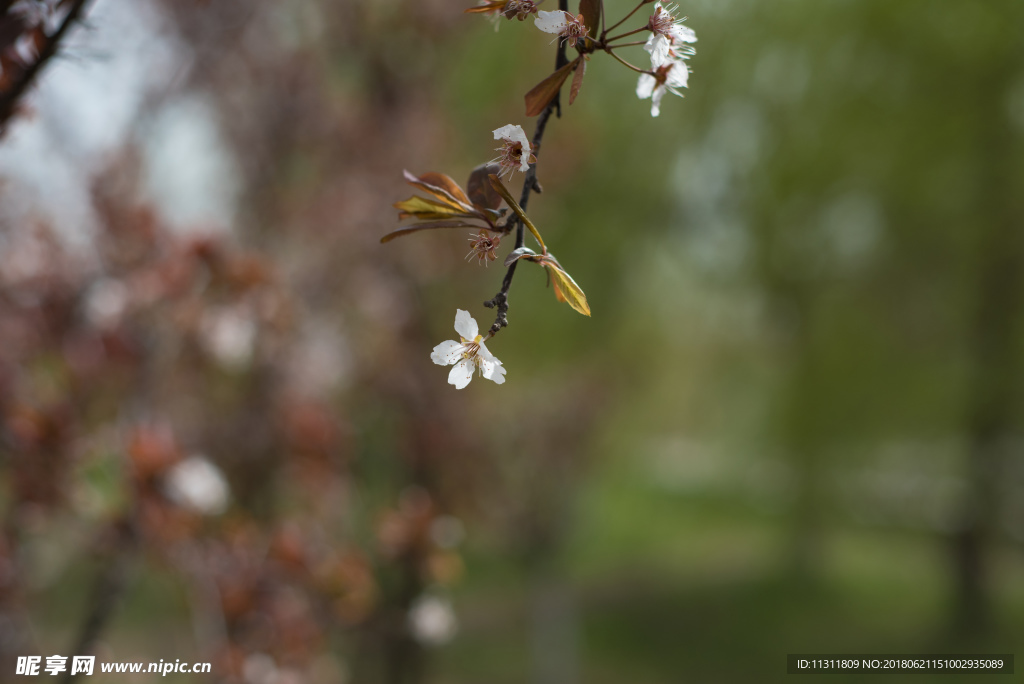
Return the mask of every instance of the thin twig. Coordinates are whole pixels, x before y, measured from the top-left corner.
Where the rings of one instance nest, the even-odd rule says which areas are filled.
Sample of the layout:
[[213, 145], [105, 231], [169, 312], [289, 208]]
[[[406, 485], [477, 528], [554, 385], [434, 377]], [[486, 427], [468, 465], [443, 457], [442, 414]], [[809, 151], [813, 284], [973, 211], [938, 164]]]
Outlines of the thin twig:
[[651, 71], [642, 69], [626, 61], [620, 57], [610, 48], [606, 48], [605, 51], [618, 61], [630, 69], [642, 74], [652, 74]]
[[[89, 601], [88, 611], [82, 624], [72, 652], [76, 655], [91, 655], [101, 634], [107, 627], [126, 588], [137, 545], [137, 535], [132, 519], [129, 517], [114, 524], [114, 546], [95, 583]], [[78, 677], [69, 667], [61, 680], [61, 684], [72, 684]]]
[[[617, 49], [621, 48], [635, 46], [644, 45], [648, 42], [645, 40], [641, 40], [632, 42], [617, 44], [613, 46], [607, 46], [613, 49]], [[604, 49], [604, 46], [601, 47]]]
[[623, 18], [615, 24], [604, 29], [602, 33], [602, 41], [608, 32], [619, 26], [627, 20], [644, 5], [649, 3], [650, 0], [641, 0], [641, 2]]
[[56, 54], [59, 43], [71, 26], [82, 13], [89, 0], [73, 0], [70, 8], [62, 23], [55, 33], [49, 37], [40, 51], [38, 57], [21, 75], [6, 93], [0, 94], [0, 130], [1, 132], [16, 110], [17, 104], [44, 65]]
[[604, 44], [610, 43], [617, 40], [648, 30], [648, 26], [644, 26], [625, 33], [603, 40]]

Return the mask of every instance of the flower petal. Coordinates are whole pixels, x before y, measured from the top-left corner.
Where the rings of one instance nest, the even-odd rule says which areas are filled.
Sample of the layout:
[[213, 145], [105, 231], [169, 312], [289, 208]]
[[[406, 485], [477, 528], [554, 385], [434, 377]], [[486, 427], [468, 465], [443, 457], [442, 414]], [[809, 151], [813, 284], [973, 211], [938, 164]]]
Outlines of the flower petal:
[[498, 384], [502, 384], [505, 380], [505, 370], [499, 360], [490, 353], [482, 342], [478, 354], [478, 361], [483, 377], [491, 380]]
[[567, 16], [565, 12], [559, 10], [555, 11], [538, 11], [535, 20], [535, 25], [541, 30], [548, 33], [559, 34], [567, 23]]
[[501, 363], [489, 350], [482, 340], [479, 344], [479, 348], [478, 355], [481, 359], [500, 365]]
[[[531, 156], [528, 152], [524, 152], [520, 157], [519, 171], [524, 173], [529, 170]], [[530, 150], [529, 145], [523, 149]]]
[[499, 362], [491, 361], [481, 358], [479, 364], [484, 378], [491, 380], [497, 384], [503, 384], [505, 381], [505, 369]]
[[465, 349], [464, 345], [453, 340], [447, 340], [434, 347], [431, 355], [431, 359], [435, 364], [446, 366], [456, 363], [460, 358]]
[[649, 74], [643, 74], [639, 77], [636, 91], [637, 95], [640, 99], [645, 99], [651, 97], [655, 87], [656, 83], [655, 77]]
[[448, 382], [456, 387], [456, 389], [461, 389], [467, 386], [472, 379], [475, 365], [471, 359], [461, 359], [451, 370], [448, 378]]
[[689, 43], [697, 42], [697, 37], [694, 30], [681, 24], [676, 24], [670, 29], [673, 40]]
[[676, 61], [667, 73], [666, 82], [670, 88], [687, 87], [689, 70], [685, 62], [681, 61]]
[[652, 68], [656, 69], [670, 60], [670, 54], [671, 42], [669, 38], [660, 34], [656, 34], [649, 37], [643, 48], [650, 54]]
[[531, 144], [524, 130], [521, 126], [515, 125], [513, 128], [513, 134], [510, 136], [513, 142], [518, 142], [522, 145], [524, 152], [523, 158], [528, 157], [531, 149]]
[[478, 326], [474, 318], [466, 311], [459, 309], [456, 316], [454, 325], [455, 329], [464, 340], [473, 341], [479, 334]]
[[524, 143], [527, 147], [529, 142], [523, 129], [518, 125], [508, 124], [492, 131], [495, 140], [502, 139], [512, 141], [518, 141]]
[[652, 101], [651, 113], [652, 117], [658, 117], [660, 113], [660, 103], [666, 91], [665, 85], [660, 85], [654, 89], [651, 97]]

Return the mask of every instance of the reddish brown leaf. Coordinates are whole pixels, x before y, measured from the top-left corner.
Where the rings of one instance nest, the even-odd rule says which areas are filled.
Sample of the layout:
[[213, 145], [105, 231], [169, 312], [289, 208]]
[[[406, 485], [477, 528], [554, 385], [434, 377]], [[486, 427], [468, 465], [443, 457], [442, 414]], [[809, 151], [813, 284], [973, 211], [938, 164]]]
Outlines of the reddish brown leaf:
[[379, 242], [385, 243], [399, 237], [423, 230], [428, 230], [446, 228], [470, 228], [480, 230], [486, 227], [463, 221], [452, 220], [454, 221], [437, 221], [417, 224], [396, 230], [383, 236]]
[[582, 58], [578, 60], [578, 65], [570, 88], [569, 105], [573, 104], [578, 94], [582, 84], [586, 68], [586, 60]]
[[501, 206], [502, 198], [494, 189], [487, 177], [492, 174], [496, 175], [500, 173], [500, 167], [497, 163], [489, 162], [478, 166], [472, 171], [468, 181], [467, 188], [470, 201], [476, 206], [494, 210]]
[[451, 178], [439, 173], [428, 173], [418, 178], [407, 171], [403, 171], [406, 182], [428, 193], [450, 207], [464, 213], [475, 213], [464, 192]]
[[490, 0], [485, 4], [471, 7], [464, 10], [465, 13], [488, 13], [504, 7], [505, 3], [499, 0]]
[[584, 20], [584, 24], [588, 29], [589, 37], [596, 38], [601, 18], [601, 12], [602, 0], [580, 0], [579, 7], [579, 13], [583, 15]]
[[419, 177], [419, 181], [444, 189], [453, 197], [457, 200], [467, 205], [471, 204], [469, 199], [461, 187], [451, 178], [445, 174], [434, 172], [429, 172]]
[[545, 109], [556, 96], [564, 82], [582, 57], [577, 57], [576, 59], [560, 68], [538, 84], [526, 94], [525, 99], [527, 116], [537, 116]]

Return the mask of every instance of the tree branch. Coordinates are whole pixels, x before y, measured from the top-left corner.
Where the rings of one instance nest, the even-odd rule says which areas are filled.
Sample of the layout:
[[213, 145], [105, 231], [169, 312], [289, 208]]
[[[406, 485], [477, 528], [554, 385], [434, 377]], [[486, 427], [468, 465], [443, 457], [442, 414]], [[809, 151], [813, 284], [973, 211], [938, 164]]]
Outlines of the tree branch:
[[[113, 547], [94, 584], [85, 618], [80, 627], [73, 650], [73, 655], [90, 655], [94, 652], [97, 641], [108, 625], [123, 594], [127, 584], [138, 541], [133, 519], [128, 517], [115, 522], [113, 526]], [[61, 684], [71, 684], [78, 678], [78, 674], [72, 675], [70, 664], [61, 680]]]
[[[490, 338], [508, 324], [507, 315], [509, 307], [508, 294], [518, 264], [518, 260], [509, 265], [500, 290], [493, 298], [484, 302], [484, 306], [497, 309], [496, 319], [487, 333]], [[560, 94], [557, 94], [539, 116], [533, 137], [531, 141], [533, 154], [539, 156], [542, 141], [547, 124], [552, 114], [557, 110], [559, 118], [561, 114], [560, 101]], [[540, 193], [542, 189], [537, 179], [536, 162], [531, 164], [525, 176], [519, 202], [522, 209], [526, 210], [532, 192]], [[559, 41], [556, 53], [555, 71], [568, 64], [564, 41]], [[525, 236], [525, 225], [517, 217], [515, 249], [524, 246]], [[559, 9], [568, 12], [568, 0], [559, 0]]]
[[53, 35], [48, 37], [37, 58], [13, 83], [7, 92], [0, 94], [0, 132], [6, 127], [8, 120], [14, 115], [18, 103], [43, 67], [56, 53], [59, 44], [73, 23], [79, 18], [89, 0], [72, 0], [70, 8], [61, 25]]

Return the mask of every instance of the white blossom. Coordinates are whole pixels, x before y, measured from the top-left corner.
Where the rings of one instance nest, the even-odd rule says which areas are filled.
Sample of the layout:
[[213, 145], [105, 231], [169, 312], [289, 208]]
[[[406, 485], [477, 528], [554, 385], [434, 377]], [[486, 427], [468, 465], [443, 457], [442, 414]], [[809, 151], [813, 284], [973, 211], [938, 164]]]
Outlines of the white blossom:
[[495, 149], [502, 154], [493, 160], [501, 166], [501, 171], [499, 175], [503, 175], [507, 172], [509, 176], [517, 170], [524, 173], [528, 171], [530, 164], [535, 162], [536, 158], [532, 153], [532, 146], [522, 127], [518, 125], [508, 124], [493, 131], [494, 139], [502, 141], [502, 146]]
[[576, 16], [560, 10], [554, 11], [538, 11], [535, 20], [535, 24], [541, 31], [563, 37], [568, 46], [572, 47], [587, 34], [587, 28], [584, 24], [582, 14]]
[[193, 456], [176, 464], [167, 475], [166, 484], [167, 495], [176, 503], [203, 515], [218, 515], [227, 509], [229, 494], [228, 484], [218, 467], [202, 456]]
[[202, 344], [213, 357], [226, 368], [239, 369], [248, 365], [254, 352], [258, 330], [255, 322], [244, 307], [222, 307], [207, 312], [202, 318], [199, 332]]
[[678, 88], [687, 86], [689, 72], [686, 63], [681, 60], [674, 60], [655, 68], [655, 74], [642, 74], [639, 78], [637, 86], [637, 96], [641, 99], [652, 98], [651, 117], [657, 117], [660, 113], [660, 103], [666, 92], [670, 92], [681, 97]]
[[538, 11], [535, 20], [535, 25], [543, 32], [555, 34], [560, 34], [566, 25], [568, 20], [569, 15], [565, 12], [558, 10], [553, 11]]
[[93, 324], [99, 327], [112, 327], [118, 323], [128, 307], [130, 295], [128, 288], [123, 285], [121, 281], [111, 278], [102, 278], [93, 284], [87, 292], [84, 305], [86, 318]]
[[652, 65], [656, 67], [660, 66], [672, 59], [682, 59], [694, 54], [694, 50], [689, 44], [697, 41], [696, 32], [682, 24], [685, 19], [676, 19], [674, 15], [676, 6], [663, 7], [659, 1], [654, 7], [654, 12], [650, 18], [648, 28], [652, 33], [644, 47], [651, 56]]
[[433, 349], [431, 360], [436, 364], [445, 366], [454, 364], [447, 381], [458, 389], [466, 387], [470, 382], [476, 369], [485, 378], [501, 385], [505, 380], [505, 370], [500, 361], [488, 351], [481, 336], [476, 322], [467, 311], [457, 310], [454, 327], [460, 336], [460, 342], [449, 340], [442, 342]]
[[453, 638], [457, 630], [457, 619], [450, 602], [446, 598], [429, 594], [421, 596], [415, 600], [408, 613], [408, 626], [414, 638], [419, 642], [426, 645], [437, 646], [445, 644]]

